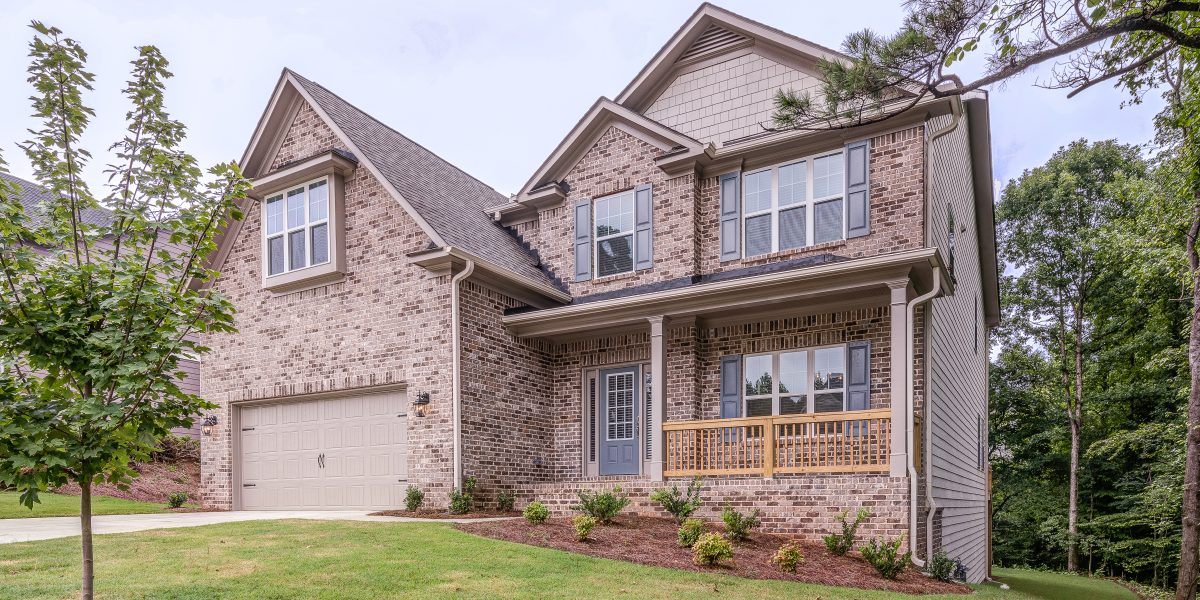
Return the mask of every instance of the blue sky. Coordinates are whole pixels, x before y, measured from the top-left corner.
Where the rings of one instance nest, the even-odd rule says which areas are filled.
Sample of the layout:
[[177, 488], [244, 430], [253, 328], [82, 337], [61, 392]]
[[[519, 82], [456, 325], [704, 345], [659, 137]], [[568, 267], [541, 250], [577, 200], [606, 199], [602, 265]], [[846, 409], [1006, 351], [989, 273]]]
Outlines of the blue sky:
[[[85, 45], [98, 80], [87, 100], [98, 114], [85, 141], [95, 156], [88, 175], [95, 190], [103, 181], [104, 149], [121, 137], [126, 106], [120, 95], [136, 45], [153, 44], [164, 50], [176, 75], [167, 88], [168, 109], [191, 128], [186, 147], [206, 165], [240, 157], [284, 65], [316, 81], [506, 194], [515, 192], [598, 96], [614, 97], [698, 6], [696, 1], [596, 0], [586, 3], [546, 2], [327, 2], [295, 1], [113, 2], [0, 0], [0, 115], [0, 149], [15, 175], [29, 178], [31, 171], [16, 143], [28, 138], [30, 87], [24, 83], [30, 19], [57, 26]], [[996, 178], [1003, 182], [1043, 162], [1057, 147], [1080, 137], [1138, 143], [1150, 141], [1158, 99], [1122, 111], [1123, 93], [1101, 86], [1068, 101], [1064, 92], [1033, 87], [1036, 72], [992, 90], [993, 155]], [[826, 46], [839, 47], [846, 34], [866, 27], [887, 33], [896, 29], [904, 13], [899, 2], [844, 0], [830, 3], [726, 0], [718, 5]], [[977, 73], [978, 59], [961, 66], [964, 77]]]

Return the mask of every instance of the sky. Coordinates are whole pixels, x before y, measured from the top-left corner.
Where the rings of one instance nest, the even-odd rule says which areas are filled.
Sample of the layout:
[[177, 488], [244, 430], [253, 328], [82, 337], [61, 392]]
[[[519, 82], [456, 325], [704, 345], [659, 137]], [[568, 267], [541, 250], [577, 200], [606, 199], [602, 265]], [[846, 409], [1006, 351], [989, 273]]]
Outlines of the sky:
[[[14, 175], [31, 179], [31, 167], [16, 143], [29, 139], [31, 87], [25, 82], [32, 19], [56, 26], [85, 46], [96, 82], [84, 101], [98, 113], [83, 141], [95, 157], [86, 174], [96, 193], [104, 182], [105, 148], [122, 137], [127, 102], [121, 95], [137, 45], [154, 44], [164, 52], [175, 74], [166, 87], [167, 109], [190, 128], [185, 148], [206, 165], [240, 158], [284, 66], [317, 82], [505, 194], [515, 193], [598, 97], [615, 97], [696, 9], [698, 0], [592, 0], [586, 3], [514, 1], [357, 2], [268, 1], [158, 1], [0, 0], [0, 151]], [[1161, 105], [1155, 97], [1143, 105], [1122, 109], [1126, 94], [1101, 85], [1068, 100], [1064, 91], [1035, 88], [1037, 72], [991, 89], [994, 177], [1001, 184], [1042, 163], [1059, 147], [1080, 137], [1144, 144], [1153, 137], [1152, 118]], [[820, 2], [721, 0], [719, 6], [820, 44], [839, 49], [846, 34], [866, 28], [887, 33], [898, 28], [904, 13], [900, 1], [858, 0]], [[955, 70], [966, 78], [978, 73], [981, 62], [974, 58]]]

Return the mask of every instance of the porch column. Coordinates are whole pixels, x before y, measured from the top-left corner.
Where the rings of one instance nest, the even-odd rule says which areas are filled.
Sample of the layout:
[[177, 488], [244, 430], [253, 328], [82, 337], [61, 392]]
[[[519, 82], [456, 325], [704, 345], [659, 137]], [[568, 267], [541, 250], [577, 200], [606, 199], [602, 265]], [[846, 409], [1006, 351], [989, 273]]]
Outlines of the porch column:
[[906, 404], [906, 396], [912, 369], [911, 362], [906, 360], [907, 354], [906, 305], [909, 279], [886, 281], [890, 291], [890, 340], [890, 368], [891, 438], [890, 477], [907, 477], [908, 443]]
[[646, 434], [649, 438], [651, 451], [647, 472], [652, 481], [662, 481], [665, 451], [663, 426], [666, 406], [666, 378], [667, 380], [664, 316], [649, 317], [651, 346], [650, 359], [651, 383], [651, 423], [647, 424]]

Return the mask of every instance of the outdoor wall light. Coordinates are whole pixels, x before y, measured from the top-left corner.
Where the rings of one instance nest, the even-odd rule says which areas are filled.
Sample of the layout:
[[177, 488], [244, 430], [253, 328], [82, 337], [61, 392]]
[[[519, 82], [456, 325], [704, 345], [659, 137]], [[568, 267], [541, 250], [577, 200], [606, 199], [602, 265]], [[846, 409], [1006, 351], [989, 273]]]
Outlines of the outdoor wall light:
[[218, 424], [218, 419], [216, 415], [209, 415], [204, 417], [202, 424], [202, 434], [205, 436], [211, 436], [213, 431], [214, 426]]
[[419, 392], [412, 404], [414, 414], [419, 417], [424, 417], [428, 414], [428, 410], [430, 403], [430, 394], [427, 392]]

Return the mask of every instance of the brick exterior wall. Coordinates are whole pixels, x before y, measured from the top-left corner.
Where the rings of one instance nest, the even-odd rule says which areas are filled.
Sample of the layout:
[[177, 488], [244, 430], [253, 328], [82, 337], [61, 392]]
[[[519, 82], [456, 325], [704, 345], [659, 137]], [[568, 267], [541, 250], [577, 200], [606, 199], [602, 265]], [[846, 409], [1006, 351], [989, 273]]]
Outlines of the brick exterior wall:
[[[233, 507], [232, 403], [342, 390], [364, 390], [387, 384], [407, 384], [410, 399], [421, 390], [433, 394], [429, 417], [409, 419], [409, 479], [425, 488], [432, 503], [444, 502], [452, 474], [452, 442], [450, 418], [450, 290], [447, 276], [438, 277], [406, 262], [406, 255], [428, 246], [429, 239], [396, 201], [364, 167], [358, 167], [345, 183], [346, 280], [279, 296], [262, 289], [260, 206], [251, 206], [215, 286], [236, 306], [238, 334], [208, 336], [205, 342], [213, 349], [203, 359], [201, 396], [219, 406], [217, 431], [202, 440], [202, 492], [205, 506], [224, 508]], [[319, 154], [337, 145], [333, 132], [307, 107], [300, 110], [273, 163], [281, 164]]]

